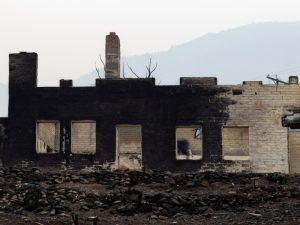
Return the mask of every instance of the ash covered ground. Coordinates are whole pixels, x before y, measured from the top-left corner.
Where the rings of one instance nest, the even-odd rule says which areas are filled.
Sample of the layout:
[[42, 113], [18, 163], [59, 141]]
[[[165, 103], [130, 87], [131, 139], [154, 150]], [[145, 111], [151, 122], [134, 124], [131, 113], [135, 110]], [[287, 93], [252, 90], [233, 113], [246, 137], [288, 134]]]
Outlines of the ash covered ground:
[[209, 172], [205, 173], [172, 173], [168, 171], [158, 171], [146, 170], [142, 172], [132, 171], [108, 171], [90, 168], [81, 170], [67, 169], [20, 167], [0, 168], [0, 224], [26, 224], [49, 225], [60, 224], [65, 225], [69, 224], [82, 225], [94, 224], [101, 225], [131, 224], [135, 225], [140, 224], [207, 224], [211, 225], [230, 224], [276, 224], [293, 225], [300, 224], [300, 177], [296, 175], [270, 174], [226, 174]]

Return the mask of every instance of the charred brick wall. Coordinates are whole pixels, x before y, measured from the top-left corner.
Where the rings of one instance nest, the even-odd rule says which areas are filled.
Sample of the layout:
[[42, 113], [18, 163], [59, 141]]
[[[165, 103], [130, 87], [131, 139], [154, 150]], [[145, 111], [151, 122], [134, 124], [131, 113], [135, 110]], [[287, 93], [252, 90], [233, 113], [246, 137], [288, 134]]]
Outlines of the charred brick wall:
[[4, 153], [7, 152], [8, 148], [8, 142], [9, 132], [8, 128], [9, 126], [8, 122], [8, 118], [1, 118], [0, 116], [0, 160], [1, 164], [4, 157]]
[[35, 135], [35, 125], [32, 124], [29, 118], [32, 111], [32, 98], [37, 85], [37, 53], [30, 53], [23, 52], [16, 54], [9, 54], [9, 110], [8, 114], [9, 120], [9, 139], [8, 150], [4, 156], [4, 162], [7, 160], [13, 160], [14, 154], [14, 150], [17, 150], [19, 159], [24, 153], [24, 159], [28, 153], [28, 150], [32, 147], [31, 143], [34, 141], [35, 142], [33, 135]]
[[7, 130], [8, 127], [8, 118], [6, 117], [0, 117], [0, 124], [5, 127], [6, 127]]
[[[20, 89], [12, 84], [10, 87], [12, 96], [9, 109], [10, 127], [12, 129], [10, 147], [5, 159], [6, 164], [17, 163], [24, 160], [37, 164], [65, 162], [84, 165], [96, 163], [103, 164], [107, 162], [114, 162], [116, 157], [116, 124], [138, 124], [142, 126], [142, 136], [143, 166], [147, 168], [180, 171], [196, 170], [201, 168], [202, 162], [222, 162], [222, 153], [221, 128], [228, 118], [227, 109], [232, 102], [228, 98], [220, 96], [228, 90], [219, 86], [210, 87], [196, 86], [192, 88], [185, 86], [155, 86], [155, 79], [111, 79], [105, 80], [101, 79], [96, 81], [96, 87], [38, 87], [32, 85], [25, 89]], [[176, 160], [176, 125], [199, 125], [203, 126], [203, 160]], [[51, 120], [60, 121], [60, 133], [67, 137], [67, 141], [61, 137], [61, 145], [64, 141], [65, 149], [58, 154], [36, 154], [36, 121]], [[86, 120], [96, 121], [96, 154], [90, 155], [71, 154], [70, 145], [71, 141], [71, 121]]]
[[[72, 80], [60, 81], [60, 87], [37, 87], [37, 55], [33, 53], [10, 54], [9, 105], [9, 119], [0, 119], [0, 124], [6, 124], [9, 137], [8, 147], [2, 158], [7, 165], [25, 161], [31, 162], [35, 164], [57, 164], [63, 162], [79, 165], [114, 163], [116, 159], [116, 126], [121, 124], [134, 125], [142, 125], [142, 163], [145, 168], [170, 170], [175, 171], [206, 170], [234, 172], [289, 172], [289, 153], [288, 130], [282, 122], [283, 118], [296, 112], [300, 113], [300, 87], [295, 81], [288, 85], [264, 85], [260, 82], [245, 82], [241, 85], [229, 85], [223, 86], [217, 85], [215, 78], [185, 78], [181, 80], [181, 85], [171, 86], [155, 86], [155, 79], [96, 79], [96, 87], [72, 87]], [[176, 126], [192, 126], [200, 124], [203, 129], [203, 152], [202, 159], [196, 160], [176, 160]], [[237, 127], [248, 127], [249, 133], [249, 157], [245, 160], [223, 160], [222, 141], [222, 130], [224, 126]], [[96, 121], [96, 153], [92, 155], [76, 154], [71, 154], [71, 121]], [[36, 154], [36, 121], [60, 121], [60, 152], [56, 154]]]

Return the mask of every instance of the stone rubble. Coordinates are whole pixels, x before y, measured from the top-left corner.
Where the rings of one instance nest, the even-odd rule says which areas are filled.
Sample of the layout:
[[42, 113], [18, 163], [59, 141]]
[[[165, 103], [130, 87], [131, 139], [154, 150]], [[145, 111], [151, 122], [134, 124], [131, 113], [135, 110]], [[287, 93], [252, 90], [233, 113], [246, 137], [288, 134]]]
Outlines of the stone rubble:
[[[279, 174], [225, 174], [192, 172], [188, 173], [174, 174], [168, 171], [156, 171], [148, 170], [140, 172], [134, 171], [114, 171], [98, 170], [94, 171], [74, 170], [48, 171], [44, 172], [37, 168], [23, 168], [12, 167], [0, 169], [0, 213], [9, 213], [23, 215], [30, 213], [42, 216], [50, 216], [78, 214], [92, 210], [100, 212], [108, 210], [112, 214], [127, 216], [138, 214], [149, 214], [149, 218], [164, 220], [170, 218], [177, 218], [187, 215], [193, 215], [202, 214], [208, 218], [213, 216], [213, 212], [218, 211], [241, 212], [248, 211], [248, 215], [254, 217], [263, 217], [263, 212], [253, 210], [260, 204], [267, 202], [277, 202], [291, 200], [298, 201], [298, 210], [292, 211], [285, 209], [282, 213], [282, 217], [292, 217], [300, 220], [300, 185], [298, 176], [290, 176]], [[102, 184], [106, 190], [102, 193], [81, 190], [76, 188], [76, 184], [83, 185]], [[163, 189], [151, 191], [140, 190], [139, 185], [147, 187], [163, 185]], [[222, 191], [201, 193], [201, 190], [220, 189], [226, 185], [233, 188], [228, 191]], [[282, 218], [272, 218], [279, 221]]]

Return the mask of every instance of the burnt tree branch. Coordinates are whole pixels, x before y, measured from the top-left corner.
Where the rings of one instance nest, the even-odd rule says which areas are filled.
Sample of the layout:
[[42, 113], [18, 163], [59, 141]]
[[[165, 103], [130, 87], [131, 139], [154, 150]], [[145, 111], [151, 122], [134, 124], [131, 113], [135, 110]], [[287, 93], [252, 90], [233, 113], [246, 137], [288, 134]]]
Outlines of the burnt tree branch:
[[133, 70], [129, 65], [127, 62], [127, 65], [131, 72], [138, 78], [140, 78]]

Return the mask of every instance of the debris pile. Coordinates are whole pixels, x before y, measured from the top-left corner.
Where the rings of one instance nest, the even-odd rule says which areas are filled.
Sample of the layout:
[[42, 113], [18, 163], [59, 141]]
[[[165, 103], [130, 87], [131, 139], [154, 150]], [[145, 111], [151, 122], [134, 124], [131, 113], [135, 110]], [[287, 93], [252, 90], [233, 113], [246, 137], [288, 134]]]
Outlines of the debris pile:
[[146, 170], [141, 172], [133, 171], [112, 171], [98, 170], [93, 172], [81, 170], [43, 171], [37, 168], [11, 168], [0, 169], [0, 213], [4, 213], [23, 215], [30, 213], [41, 216], [50, 216], [80, 214], [91, 212], [98, 215], [105, 211], [120, 216], [131, 216], [137, 214], [147, 215], [152, 219], [161, 219], [176, 218], [186, 215], [202, 215], [208, 218], [212, 217], [215, 212], [224, 212], [245, 213], [253, 217], [262, 217], [263, 210], [257, 207], [267, 203], [273, 204], [289, 202], [288, 208], [282, 208], [282, 212], [278, 212], [283, 217], [287, 217], [294, 220], [300, 219], [300, 194], [299, 177], [279, 174], [229, 174], [207, 173], [188, 173], [174, 174], [168, 171], [158, 171]]

